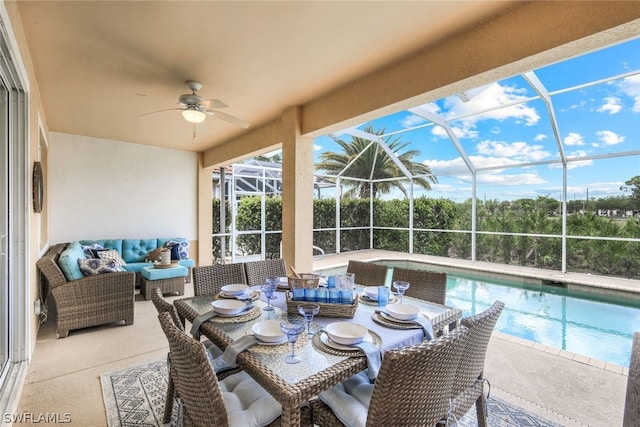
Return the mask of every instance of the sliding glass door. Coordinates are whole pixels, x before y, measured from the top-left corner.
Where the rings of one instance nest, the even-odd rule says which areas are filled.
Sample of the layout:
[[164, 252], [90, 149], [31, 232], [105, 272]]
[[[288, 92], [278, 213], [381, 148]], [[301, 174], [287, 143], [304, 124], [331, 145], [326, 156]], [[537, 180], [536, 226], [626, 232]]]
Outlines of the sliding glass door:
[[9, 93], [4, 81], [0, 80], [0, 201], [0, 212], [4, 212], [0, 217], [0, 386], [5, 377], [10, 356], [9, 353], [9, 340], [10, 324], [9, 311], [10, 307], [9, 300], [9, 279], [8, 275], [9, 225], [9, 205], [9, 174], [10, 170], [9, 157], [8, 119], [9, 115]]

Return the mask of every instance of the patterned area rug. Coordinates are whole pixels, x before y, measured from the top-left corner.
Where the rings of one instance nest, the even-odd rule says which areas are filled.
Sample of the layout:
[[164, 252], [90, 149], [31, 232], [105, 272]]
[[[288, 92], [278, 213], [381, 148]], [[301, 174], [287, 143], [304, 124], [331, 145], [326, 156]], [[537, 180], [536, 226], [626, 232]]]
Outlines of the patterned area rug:
[[[168, 376], [165, 359], [143, 364], [118, 371], [101, 375], [103, 395], [109, 427], [126, 426], [165, 426], [162, 422]], [[488, 401], [489, 409], [488, 425], [498, 427], [523, 427], [527, 426], [542, 427], [557, 427], [561, 425], [543, 419], [521, 408], [491, 396]], [[462, 419], [458, 420], [457, 427], [477, 427], [477, 422], [474, 406]], [[173, 417], [171, 425], [174, 425], [177, 411], [174, 404]]]

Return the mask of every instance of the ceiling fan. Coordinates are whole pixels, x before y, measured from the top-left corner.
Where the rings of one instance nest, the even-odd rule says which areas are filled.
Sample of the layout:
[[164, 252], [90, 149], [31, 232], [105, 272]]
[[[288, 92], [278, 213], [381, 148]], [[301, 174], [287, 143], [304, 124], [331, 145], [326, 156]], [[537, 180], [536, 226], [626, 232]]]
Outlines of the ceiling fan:
[[196, 94], [202, 87], [200, 82], [190, 80], [186, 82], [192, 93], [184, 94], [180, 95], [177, 102], [183, 106], [179, 108], [173, 108], [155, 111], [143, 114], [141, 116], [149, 115], [167, 111], [181, 111], [184, 119], [189, 122], [196, 124], [204, 122], [208, 114], [209, 115], [219, 119], [239, 126], [243, 128], [249, 128], [249, 123], [237, 117], [216, 110], [228, 107], [228, 105], [221, 101], [216, 99], [206, 99]]

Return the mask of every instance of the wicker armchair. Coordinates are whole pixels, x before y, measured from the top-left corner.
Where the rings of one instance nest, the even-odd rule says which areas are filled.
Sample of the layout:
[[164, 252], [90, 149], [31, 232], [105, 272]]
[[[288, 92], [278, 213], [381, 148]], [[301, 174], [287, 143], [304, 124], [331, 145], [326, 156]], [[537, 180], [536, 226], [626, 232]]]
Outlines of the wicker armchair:
[[287, 276], [287, 271], [285, 261], [282, 259], [265, 259], [267, 260], [248, 262], [244, 263], [245, 271], [247, 279], [247, 283], [251, 286], [264, 284], [266, 282], [266, 278], [270, 276], [279, 277], [283, 277]]
[[247, 284], [247, 280], [243, 263], [233, 263], [231, 264], [216, 264], [209, 266], [202, 266], [194, 267], [193, 272], [193, 276], [194, 292], [195, 296], [214, 295], [218, 294], [221, 290], [222, 286], [229, 284]]
[[[464, 346], [464, 338], [468, 333], [467, 327], [460, 327], [440, 338], [413, 346], [389, 350], [385, 354], [374, 386], [370, 384], [365, 372], [359, 373], [338, 385], [328, 392], [335, 398], [340, 396], [334, 390], [345, 390], [345, 396], [339, 403], [346, 412], [357, 411], [361, 414], [356, 420], [363, 421], [362, 417], [366, 416], [366, 426], [433, 426], [440, 420], [447, 417], [453, 377]], [[324, 391], [319, 398], [311, 401], [312, 414], [314, 424], [320, 426], [340, 426], [344, 425], [329, 406], [319, 399], [332, 400]], [[360, 381], [357, 392], [358, 398], [346, 393]], [[371, 397], [369, 403], [364, 403], [366, 394]], [[343, 419], [354, 415], [342, 413]]]
[[347, 273], [355, 273], [355, 283], [365, 286], [378, 286], [386, 284], [387, 270], [388, 270], [387, 266], [366, 262], [350, 260], [347, 267]]
[[483, 392], [485, 380], [483, 374], [488, 343], [495, 325], [504, 307], [504, 303], [496, 301], [493, 305], [483, 312], [474, 316], [461, 319], [461, 324], [470, 330], [454, 378], [451, 393], [451, 403], [450, 414], [457, 418], [464, 416], [475, 402], [479, 427], [487, 427], [487, 421], [486, 400]]
[[115, 272], [85, 277], [77, 280], [67, 281], [57, 262], [60, 255], [67, 245], [65, 243], [52, 246], [48, 251], [36, 264], [47, 283], [49, 293], [53, 298], [56, 306], [57, 320], [57, 338], [66, 338], [71, 330], [100, 325], [123, 320], [127, 326], [134, 323], [135, 272]]
[[625, 405], [623, 423], [623, 427], [634, 427], [640, 425], [640, 332], [636, 332], [634, 336], [631, 355], [627, 385]]
[[443, 305], [445, 304], [447, 280], [447, 274], [443, 273], [414, 269], [409, 269], [394, 267], [392, 277], [392, 281], [405, 281], [410, 283], [410, 287], [405, 291], [404, 295]]

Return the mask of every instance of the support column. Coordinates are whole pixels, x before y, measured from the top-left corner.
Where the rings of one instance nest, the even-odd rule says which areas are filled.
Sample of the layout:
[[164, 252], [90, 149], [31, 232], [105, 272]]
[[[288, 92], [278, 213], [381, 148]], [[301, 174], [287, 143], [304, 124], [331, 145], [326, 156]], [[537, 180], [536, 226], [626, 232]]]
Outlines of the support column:
[[283, 161], [282, 174], [283, 182], [282, 205], [282, 223], [283, 257], [288, 267], [292, 266], [300, 273], [310, 273], [313, 269], [313, 186], [314, 174], [313, 151], [313, 137], [301, 137], [301, 112], [300, 107], [293, 107], [286, 110], [282, 116], [282, 141]]
[[204, 153], [199, 153], [198, 158], [198, 192], [197, 198], [198, 202], [197, 210], [198, 214], [197, 223], [197, 256], [195, 260], [196, 265], [212, 265], [213, 261], [212, 242], [212, 200], [213, 196], [212, 177], [212, 168], [203, 168]]

